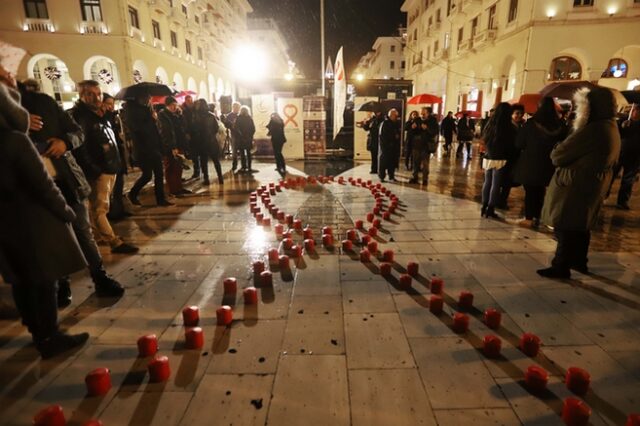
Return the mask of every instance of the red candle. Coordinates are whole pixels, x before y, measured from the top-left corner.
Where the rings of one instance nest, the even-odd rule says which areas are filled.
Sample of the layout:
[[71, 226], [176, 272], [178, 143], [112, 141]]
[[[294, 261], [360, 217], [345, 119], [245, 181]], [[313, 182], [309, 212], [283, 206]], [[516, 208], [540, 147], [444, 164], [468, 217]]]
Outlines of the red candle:
[[469, 316], [465, 314], [461, 313], [455, 313], [453, 317], [453, 330], [455, 333], [462, 334], [467, 332], [469, 327]]
[[388, 211], [391, 214], [395, 212], [397, 207], [397, 206], [392, 204], [392, 205], [389, 206]]
[[309, 252], [309, 253], [314, 251], [315, 249], [315, 241], [312, 239], [305, 239], [304, 242], [304, 247], [305, 251]]
[[277, 214], [277, 219], [282, 222], [286, 221], [285, 220], [286, 215], [285, 212], [281, 211], [280, 210]]
[[640, 426], [640, 414], [636, 413], [633, 413], [628, 415], [627, 422], [626, 420], [625, 426]]
[[387, 211], [383, 213], [383, 219], [385, 220], [389, 220], [391, 219], [391, 215], [390, 211]]
[[163, 382], [169, 379], [171, 373], [170, 370], [169, 359], [165, 356], [157, 356], [148, 363], [148, 369], [150, 377], [150, 382], [155, 383]]
[[329, 234], [326, 234], [322, 236], [323, 244], [328, 247], [333, 245], [333, 235]]
[[89, 396], [101, 396], [107, 394], [111, 388], [111, 379], [109, 370], [106, 368], [97, 368], [88, 373], [85, 379], [85, 383], [87, 388], [87, 392]]
[[290, 238], [284, 238], [283, 241], [283, 246], [285, 250], [291, 250], [291, 249], [294, 244], [293, 240]]
[[494, 308], [490, 308], [484, 311], [484, 321], [487, 326], [488, 327], [495, 330], [499, 328], [501, 323], [501, 313]]
[[302, 255], [302, 247], [297, 245], [293, 245], [291, 248], [291, 253], [292, 257], [297, 258], [301, 257]]
[[264, 217], [264, 214], [262, 213], [256, 213], [255, 217], [258, 224], [261, 223]]
[[236, 278], [232, 277], [228, 277], [223, 281], [224, 293], [227, 294], [235, 294], [237, 291], [237, 282]]
[[230, 306], [224, 305], [216, 310], [217, 325], [226, 325], [224, 326], [231, 324], [233, 317], [233, 315], [232, 310]]
[[269, 249], [268, 254], [269, 263], [272, 264], [277, 264], [279, 257], [279, 253], [278, 249], [274, 248], [270, 248], [272, 249]]
[[275, 188], [271, 188], [270, 187], [269, 192], [271, 195], [275, 195], [276, 193], [276, 192]]
[[251, 194], [249, 198], [250, 203], [255, 203], [257, 200], [257, 196], [253, 194]]
[[265, 270], [265, 266], [264, 262], [260, 260], [257, 260], [253, 262], [253, 270], [254, 274], [259, 274]]
[[66, 420], [64, 416], [63, 409], [60, 405], [53, 405], [44, 408], [37, 413], [33, 419], [33, 424], [36, 426], [66, 426]]
[[339, 177], [338, 178], [338, 183], [341, 184], [344, 182], [344, 178], [341, 176]]
[[540, 348], [541, 342], [539, 337], [532, 333], [525, 333], [521, 336], [520, 343], [520, 348], [522, 352], [528, 356], [533, 357], [537, 356]]
[[322, 228], [322, 234], [325, 235], [333, 235], [333, 231], [331, 227], [327, 226], [326, 226]]
[[383, 276], [390, 276], [391, 274], [392, 266], [390, 263], [386, 262], [383, 262], [379, 264], [380, 274]]
[[370, 241], [367, 245], [367, 247], [370, 253], [374, 254], [377, 253], [378, 249], [378, 243], [375, 241]]
[[459, 309], [468, 310], [472, 308], [473, 307], [473, 303], [474, 297], [472, 293], [468, 291], [461, 291], [459, 295], [458, 305]]
[[355, 223], [356, 228], [359, 229], [363, 229], [364, 225], [363, 221], [361, 220], [356, 220]]
[[576, 367], [570, 367], [567, 371], [565, 379], [565, 383], [568, 389], [574, 393], [581, 396], [586, 394], [588, 392], [590, 385], [590, 374], [586, 370]]
[[486, 357], [491, 358], [496, 358], [500, 356], [501, 348], [501, 339], [494, 335], [488, 335], [483, 338], [483, 350]]
[[361, 182], [362, 184], [362, 178], [358, 178], [357, 177], [356, 182], [360, 184]]
[[413, 277], [418, 276], [419, 272], [419, 264], [415, 262], [409, 262], [407, 265], [407, 273]]
[[441, 294], [443, 290], [444, 285], [444, 281], [441, 278], [437, 277], [432, 277], [431, 279], [431, 283], [430, 287], [431, 293], [436, 294]]
[[313, 232], [311, 228], [309, 227], [305, 227], [303, 231], [303, 238], [306, 239], [312, 239], [313, 237]]
[[267, 217], [266, 217], [262, 219], [262, 226], [266, 227], [270, 227], [271, 225], [271, 218]]
[[137, 342], [139, 357], [147, 357], [152, 356], [156, 354], [158, 350], [158, 344], [157, 337], [154, 333], [140, 337]]
[[370, 254], [369, 250], [365, 249], [364, 249], [360, 251], [360, 258], [361, 262], [369, 262], [370, 260]]
[[372, 213], [374, 214], [372, 215], [378, 215], [380, 212], [380, 208], [377, 204], [375, 208], [374, 206]]
[[379, 228], [381, 227], [381, 223], [380, 219], [374, 219], [372, 223], [372, 226], [375, 228]]
[[292, 225], [294, 221], [293, 216], [289, 214], [288, 213], [285, 217], [285, 221], [288, 225]]
[[588, 425], [592, 410], [587, 404], [579, 399], [571, 397], [567, 397], [563, 402], [562, 417], [564, 423], [569, 426], [584, 426]]
[[193, 327], [195, 328], [188, 329], [185, 334], [185, 345], [187, 349], [201, 349], [204, 345], [204, 336], [202, 328], [198, 327]]
[[288, 256], [286, 255], [281, 255], [279, 258], [279, 268], [282, 270], [288, 270], [290, 267], [290, 261]]
[[257, 289], [254, 287], [248, 287], [243, 290], [243, 296], [245, 305], [250, 305], [257, 304], [258, 299], [257, 296]]
[[342, 250], [345, 251], [351, 251], [353, 246], [352, 243], [352, 241], [347, 239], [342, 241]]
[[272, 286], [273, 284], [272, 272], [268, 271], [263, 271], [260, 275], [260, 281], [262, 286]]
[[401, 274], [399, 280], [400, 287], [405, 290], [410, 288], [412, 284], [412, 278], [410, 275], [406, 274]]
[[299, 219], [295, 219], [293, 222], [293, 228], [296, 230], [302, 230], [302, 221]]
[[281, 237], [283, 233], [284, 229], [284, 228], [282, 224], [276, 224], [274, 227], [275, 233], [277, 237]]
[[371, 241], [371, 237], [368, 235], [364, 235], [361, 237], [361, 241], [362, 245], [369, 245], [367, 244]]
[[393, 262], [394, 260], [394, 251], [392, 250], [385, 250], [383, 253], [383, 260], [386, 262]]
[[199, 310], [197, 306], [189, 306], [184, 308], [182, 312], [184, 325], [189, 327], [193, 326], [197, 326], [199, 321]]
[[376, 237], [377, 235], [377, 229], [376, 227], [372, 227], [368, 229], [368, 234], [372, 237]]
[[291, 239], [292, 237], [292, 232], [290, 230], [286, 230], [288, 231], [283, 232], [282, 238], [285, 239]]
[[351, 229], [347, 231], [347, 239], [353, 241], [357, 239], [357, 232], [355, 229]]
[[525, 376], [525, 383], [528, 389], [535, 393], [539, 393], [545, 390], [547, 386], [549, 374], [544, 368], [534, 365], [528, 367]]
[[367, 213], [366, 218], [366, 219], [368, 222], [372, 222], [374, 219], [374, 213]]
[[375, 187], [378, 189], [380, 189], [382, 185], [380, 184], [382, 183], [376, 183]]
[[429, 301], [429, 311], [435, 315], [440, 315], [443, 311], [443, 309], [444, 301], [442, 297], [438, 295], [431, 295]]

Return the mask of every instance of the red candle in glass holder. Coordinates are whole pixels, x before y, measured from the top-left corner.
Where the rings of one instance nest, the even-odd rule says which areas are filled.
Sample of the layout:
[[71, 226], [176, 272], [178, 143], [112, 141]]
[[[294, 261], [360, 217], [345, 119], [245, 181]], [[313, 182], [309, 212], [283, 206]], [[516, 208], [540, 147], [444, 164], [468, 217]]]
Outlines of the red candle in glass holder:
[[189, 306], [184, 308], [182, 312], [183, 318], [183, 322], [185, 326], [197, 326], [199, 321], [199, 310], [197, 306]]
[[257, 289], [254, 287], [248, 287], [243, 290], [244, 305], [250, 305], [257, 304], [258, 299], [257, 296]]
[[355, 223], [356, 228], [359, 229], [363, 229], [364, 225], [364, 222], [361, 220], [356, 220]]
[[88, 373], [85, 379], [85, 383], [87, 388], [87, 392], [89, 396], [102, 396], [108, 393], [112, 386], [110, 374], [109, 369], [105, 368], [97, 368]]
[[296, 230], [302, 230], [302, 221], [299, 219], [295, 219], [293, 222], [293, 228]]
[[360, 258], [361, 262], [369, 262], [370, 260], [370, 254], [369, 250], [365, 249], [364, 249], [360, 251]]
[[391, 276], [392, 266], [390, 263], [386, 262], [383, 262], [379, 264], [380, 274], [383, 276]]
[[198, 327], [193, 328], [189, 329], [185, 332], [185, 347], [188, 349], [201, 349], [204, 345], [204, 336], [202, 328]]
[[537, 356], [539, 352], [541, 344], [541, 341], [539, 337], [532, 333], [523, 333], [520, 340], [520, 348], [523, 353], [528, 356], [533, 357]]
[[443, 290], [444, 285], [444, 281], [439, 277], [432, 277], [430, 281], [430, 289], [431, 293], [436, 294], [441, 294]]
[[567, 397], [563, 402], [562, 419], [565, 424], [569, 426], [587, 426], [592, 412], [591, 408], [586, 403], [579, 399], [571, 397]]
[[137, 340], [137, 344], [139, 357], [145, 357], [152, 356], [156, 354], [158, 350], [158, 342], [156, 334], [150, 334], [142, 336]]
[[285, 217], [285, 221], [288, 225], [292, 225], [294, 221], [293, 215], [287, 214]]
[[370, 241], [367, 245], [367, 249], [368, 249], [370, 253], [374, 254], [377, 253], [378, 249], [378, 243], [375, 241]]
[[326, 226], [322, 228], [322, 235], [333, 235], [333, 231], [331, 227], [327, 226]]
[[338, 176], [338, 183], [340, 184], [344, 183], [344, 179], [341, 175], [339, 178]]
[[42, 409], [34, 416], [33, 421], [33, 425], [38, 426], [66, 426], [66, 420], [64, 416], [63, 409], [60, 405], [52, 405]]
[[253, 262], [253, 271], [255, 274], [259, 274], [265, 270], [265, 266], [264, 262], [260, 260], [257, 260]]
[[435, 315], [440, 315], [443, 311], [444, 301], [442, 297], [438, 295], [431, 295], [429, 301], [429, 311]]
[[305, 251], [310, 252], [316, 251], [315, 250], [315, 241], [312, 239], [305, 239], [304, 242], [304, 247]]
[[289, 228], [287, 231], [283, 232], [283, 236], [282, 234], [283, 239], [292, 239], [293, 232], [292, 234], [292, 232]]
[[405, 290], [410, 288], [412, 284], [412, 278], [410, 275], [406, 274], [401, 274], [399, 278], [399, 282], [400, 288], [404, 289]]
[[290, 267], [290, 260], [288, 256], [286, 255], [281, 255], [279, 258], [279, 268], [282, 270], [288, 270]]
[[312, 228], [308, 227], [305, 227], [303, 231], [303, 238], [306, 239], [312, 239], [313, 237], [313, 232]]
[[291, 248], [291, 253], [292, 257], [297, 258], [301, 257], [302, 255], [302, 247], [294, 244]]
[[366, 218], [366, 219], [368, 222], [372, 222], [374, 219], [374, 213], [367, 213]]
[[358, 183], [362, 183], [362, 178], [356, 178], [356, 182]]
[[[383, 260], [386, 262], [393, 262], [394, 260], [394, 251], [389, 249], [390, 250], [385, 250], [383, 253]], [[411, 275], [410, 273], [409, 275]]]
[[381, 223], [380, 219], [374, 219], [372, 223], [372, 226], [375, 228], [379, 228], [381, 227]]
[[271, 195], [275, 195], [276, 193], [276, 192], [275, 188], [271, 188], [270, 187], [269, 192]]
[[495, 330], [499, 328], [501, 323], [501, 313], [493, 308], [487, 308], [484, 313], [484, 321], [487, 326], [488, 327]]
[[565, 383], [567, 388], [574, 393], [581, 396], [584, 395], [588, 392], [590, 385], [590, 374], [586, 370], [576, 367], [570, 367], [567, 371], [565, 379]]
[[283, 233], [284, 229], [284, 228], [282, 224], [277, 224], [274, 226], [274, 230], [277, 237], [281, 237]]
[[491, 358], [496, 358], [500, 356], [501, 348], [501, 339], [494, 335], [488, 335], [483, 338], [483, 351], [486, 357]]
[[368, 245], [368, 244], [371, 240], [371, 236], [367, 234], [361, 237], [361, 244], [364, 245]]
[[453, 330], [455, 333], [462, 334], [467, 332], [469, 327], [469, 316], [465, 314], [461, 313], [455, 313], [453, 317]]
[[368, 229], [368, 234], [372, 237], [376, 237], [378, 233], [377, 231], [378, 231], [376, 227], [372, 227]]
[[627, 420], [625, 424], [625, 426], [640, 426], [640, 414], [636, 413], [633, 413], [628, 415]]
[[345, 251], [351, 251], [353, 247], [353, 244], [351, 240], [347, 239], [342, 241], [342, 250]]
[[223, 283], [224, 293], [227, 294], [235, 294], [237, 291], [237, 282], [236, 278], [232, 277], [227, 277], [229, 278], [224, 279]]
[[474, 297], [472, 293], [468, 291], [461, 291], [459, 295], [458, 306], [461, 309], [468, 310], [472, 308], [473, 307], [473, 303]]
[[262, 286], [269, 287], [273, 285], [273, 283], [272, 272], [268, 271], [263, 271], [260, 275], [260, 281]]
[[324, 246], [328, 247], [333, 245], [333, 235], [329, 234], [324, 234], [322, 237], [322, 239]]
[[294, 244], [294, 241], [290, 238], [284, 238], [284, 234], [283, 237], [283, 246], [285, 250], [290, 250]]
[[150, 382], [155, 383], [163, 382], [169, 379], [171, 373], [170, 370], [169, 359], [165, 356], [156, 356], [150, 361], [148, 365], [148, 369], [150, 377]]
[[547, 371], [544, 368], [534, 365], [528, 367], [525, 373], [525, 383], [528, 389], [535, 393], [539, 393], [545, 390], [547, 386], [549, 375]]
[[233, 317], [232, 309], [229, 305], [224, 305], [217, 309], [216, 312], [217, 325], [226, 325], [224, 326], [231, 324]]
[[407, 273], [413, 277], [418, 276], [419, 272], [419, 264], [415, 262], [409, 262], [407, 265]]

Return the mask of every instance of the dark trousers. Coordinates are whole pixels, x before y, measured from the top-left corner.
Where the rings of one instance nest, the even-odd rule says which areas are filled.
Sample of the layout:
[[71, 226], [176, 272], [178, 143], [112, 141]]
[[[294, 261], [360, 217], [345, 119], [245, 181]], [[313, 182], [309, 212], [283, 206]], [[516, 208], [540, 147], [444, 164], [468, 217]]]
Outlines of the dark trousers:
[[556, 229], [555, 233], [557, 240], [557, 246], [555, 255], [552, 261], [552, 267], [564, 271], [577, 267], [586, 267], [588, 260], [587, 256], [590, 242], [590, 231], [569, 231]]
[[444, 147], [447, 152], [450, 150], [453, 140], [453, 136], [451, 133], [450, 135], [446, 134], [444, 136], [445, 142]]
[[371, 144], [376, 146], [374, 147], [372, 146], [370, 150], [369, 150], [371, 154], [371, 167], [370, 172], [373, 173], [378, 173], [379, 154], [378, 149], [377, 143], [375, 143]]
[[495, 207], [497, 202], [498, 202], [500, 190], [501, 185], [504, 174], [504, 167], [500, 169], [493, 168], [485, 170], [485, 174], [483, 187], [482, 192], [482, 201], [483, 205], [487, 206], [491, 206]]
[[147, 159], [139, 164], [142, 171], [142, 174], [132, 187], [130, 193], [132, 198], [137, 198], [140, 192], [145, 185], [150, 182], [153, 176], [154, 182], [154, 187], [156, 202], [160, 203], [165, 200], [164, 187], [164, 178], [162, 158], [160, 157], [155, 157], [157, 158]]
[[170, 193], [176, 195], [180, 194], [183, 189], [182, 180], [182, 167], [179, 161], [172, 155], [168, 155], [164, 157], [164, 170], [168, 187]]
[[241, 164], [243, 169], [251, 170], [252, 162], [252, 158], [251, 149], [242, 149], [240, 150], [241, 160]]
[[640, 171], [640, 163], [636, 158], [631, 161], [624, 159], [620, 163], [616, 165], [613, 171], [613, 178], [609, 190], [610, 193], [614, 181], [622, 170], [622, 175], [617, 200], [617, 205], [627, 205], [631, 196], [633, 186]]
[[276, 164], [276, 169], [277, 167], [278, 171], [284, 172], [286, 170], [286, 166], [284, 157], [282, 153], [283, 145], [283, 144], [274, 143], [273, 146], [274, 155]]
[[[212, 155], [210, 157], [214, 164], [214, 168], [215, 168], [219, 183], [223, 183], [223, 175], [220, 162], [217, 155]], [[203, 177], [205, 180], [209, 180], [208, 165], [208, 161], [209, 157], [204, 155], [201, 159], [201, 165]]]
[[391, 154], [387, 154], [381, 153], [378, 158], [378, 175], [381, 180], [384, 180], [387, 174], [390, 180], [395, 180], [395, 171], [397, 164], [398, 157], [396, 156], [394, 160]]
[[121, 171], [122, 172], [117, 173], [112, 193], [109, 212], [108, 214], [109, 218], [121, 218], [125, 213], [123, 198], [124, 194], [124, 178], [125, 174]]
[[471, 155], [471, 141], [459, 141], [456, 153], [456, 156], [461, 156], [463, 151], [463, 148], [466, 144], [467, 155], [468, 159]]
[[12, 283], [12, 293], [17, 308], [22, 318], [22, 323], [27, 327], [33, 338], [34, 342], [38, 343], [50, 337], [56, 333], [58, 329], [57, 320], [57, 287], [55, 282], [47, 282], [43, 283]]
[[422, 182], [426, 184], [428, 180], [428, 177], [430, 169], [430, 154], [426, 148], [422, 147], [416, 147], [415, 144], [412, 152], [412, 156], [413, 172], [412, 177], [417, 180], [421, 171], [422, 171], [423, 175]]
[[539, 219], [542, 209], [546, 190], [546, 186], [528, 185], [524, 185], [525, 193], [525, 218], [529, 220], [535, 219]]
[[102, 271], [103, 267], [102, 258], [92, 232], [89, 216], [86, 204], [82, 202], [71, 203], [70, 205], [76, 216], [71, 224], [80, 247], [87, 261], [92, 276]]

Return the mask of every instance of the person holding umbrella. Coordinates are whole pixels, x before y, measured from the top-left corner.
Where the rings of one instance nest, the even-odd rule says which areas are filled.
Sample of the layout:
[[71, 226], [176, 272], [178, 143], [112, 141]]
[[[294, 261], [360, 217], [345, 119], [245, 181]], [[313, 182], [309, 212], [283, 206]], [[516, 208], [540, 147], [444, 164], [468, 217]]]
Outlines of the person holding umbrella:
[[384, 119], [383, 112], [380, 105], [373, 113], [371, 117], [362, 124], [362, 129], [369, 132], [367, 139], [367, 149], [371, 154], [371, 165], [370, 174], [378, 174], [378, 158], [379, 154], [378, 151], [379, 129]]

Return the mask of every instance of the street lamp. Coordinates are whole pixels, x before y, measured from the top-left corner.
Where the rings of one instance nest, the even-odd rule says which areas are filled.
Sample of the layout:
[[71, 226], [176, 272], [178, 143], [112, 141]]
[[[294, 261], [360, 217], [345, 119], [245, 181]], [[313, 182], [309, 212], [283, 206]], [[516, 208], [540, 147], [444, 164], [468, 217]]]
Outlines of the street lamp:
[[364, 79], [364, 75], [361, 73], [357, 73], [355, 77], [357, 81], [363, 81]]
[[234, 51], [231, 63], [233, 71], [237, 76], [239, 80], [250, 81], [258, 81], [263, 79], [266, 77], [268, 69], [268, 60], [266, 55], [263, 50], [251, 45], [241, 46]]

